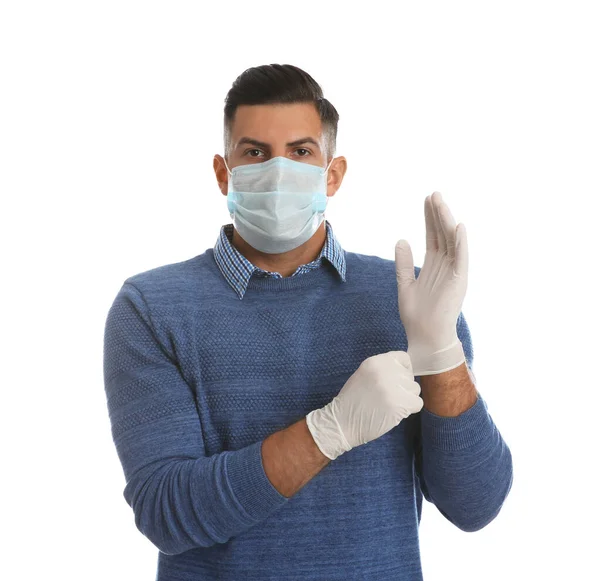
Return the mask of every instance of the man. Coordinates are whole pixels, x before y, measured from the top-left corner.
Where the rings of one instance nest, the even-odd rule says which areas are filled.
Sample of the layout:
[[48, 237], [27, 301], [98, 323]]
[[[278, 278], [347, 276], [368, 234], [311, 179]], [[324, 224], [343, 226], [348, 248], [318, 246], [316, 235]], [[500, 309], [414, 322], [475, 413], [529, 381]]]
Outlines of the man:
[[126, 479], [124, 497], [133, 510], [137, 527], [159, 550], [157, 581], [297, 579], [342, 580], [422, 580], [418, 534], [423, 496], [462, 531], [478, 531], [496, 517], [512, 485], [512, 457], [474, 384], [472, 339], [461, 308], [467, 286], [467, 249], [464, 225], [456, 226], [439, 192], [425, 198], [427, 253], [423, 268], [414, 268], [409, 244], [399, 241], [395, 261], [343, 251], [324, 216], [327, 199], [338, 191], [347, 168], [345, 157], [334, 157], [338, 114], [311, 76], [290, 64], [250, 68], [237, 78], [225, 100], [225, 156], [216, 155], [212, 166], [234, 222], [222, 227], [216, 245], [191, 259], [140, 273], [125, 280], [108, 314], [105, 332], [104, 376], [113, 437]]

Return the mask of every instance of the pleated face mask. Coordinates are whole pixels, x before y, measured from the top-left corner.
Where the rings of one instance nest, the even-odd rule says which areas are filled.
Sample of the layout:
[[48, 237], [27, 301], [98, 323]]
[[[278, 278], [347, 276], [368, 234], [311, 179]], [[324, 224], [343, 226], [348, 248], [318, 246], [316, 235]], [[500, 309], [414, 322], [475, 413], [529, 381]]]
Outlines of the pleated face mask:
[[254, 248], [264, 253], [275, 254], [286, 252], [296, 248], [311, 238], [322, 223], [328, 200], [327, 193], [327, 173], [331, 163], [326, 168], [308, 163], [295, 161], [285, 157], [278, 156], [264, 162], [235, 166], [232, 171], [226, 166], [230, 175], [228, 182], [227, 204], [234, 226], [244, 240]]

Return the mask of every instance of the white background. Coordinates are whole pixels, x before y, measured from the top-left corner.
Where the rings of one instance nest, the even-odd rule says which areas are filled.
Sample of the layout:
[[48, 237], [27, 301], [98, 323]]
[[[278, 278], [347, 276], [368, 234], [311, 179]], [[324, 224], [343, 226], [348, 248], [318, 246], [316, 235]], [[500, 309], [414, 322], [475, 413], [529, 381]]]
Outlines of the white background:
[[598, 228], [600, 97], [600, 21], [593, 2], [248, 2], [121, 2], [2, 2], [0, 12], [0, 164], [2, 281], [2, 487], [3, 555], [0, 576], [5, 579], [154, 579], [157, 550], [135, 527], [132, 512], [122, 496], [125, 481], [111, 437], [102, 376], [103, 328], [108, 309], [125, 278], [141, 271], [196, 256], [214, 245], [220, 226], [231, 221], [211, 167], [214, 153], [222, 154], [223, 100], [235, 78], [251, 65], [292, 63], [312, 74], [340, 114], [337, 154], [348, 158], [348, 172], [326, 215], [347, 250], [393, 259], [394, 242], [403, 237], [411, 243], [416, 264], [422, 265], [425, 247], [424, 198], [437, 189], [467, 230], [470, 260], [468, 293], [462, 308], [472, 332], [478, 387], [514, 458], [514, 485], [499, 516], [480, 532], [464, 534], [425, 501], [421, 531], [422, 563], [426, 580], [598, 579], [597, 427], [598, 409]]

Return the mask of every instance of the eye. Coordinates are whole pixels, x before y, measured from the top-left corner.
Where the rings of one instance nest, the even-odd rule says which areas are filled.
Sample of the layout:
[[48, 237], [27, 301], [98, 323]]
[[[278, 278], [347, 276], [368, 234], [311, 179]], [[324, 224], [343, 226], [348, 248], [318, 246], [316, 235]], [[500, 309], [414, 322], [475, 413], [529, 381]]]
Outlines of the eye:
[[[300, 148], [295, 151], [304, 151], [308, 153], [309, 155], [310, 153], [310, 151], [304, 148]], [[307, 157], [307, 155], [302, 155], [299, 157]]]
[[[261, 152], [261, 150], [259, 149], [253, 148], [255, 149], [250, 149], [246, 151], [244, 155], [245, 155], [250, 152]], [[250, 155], [250, 157], [256, 157], [258, 156]]]

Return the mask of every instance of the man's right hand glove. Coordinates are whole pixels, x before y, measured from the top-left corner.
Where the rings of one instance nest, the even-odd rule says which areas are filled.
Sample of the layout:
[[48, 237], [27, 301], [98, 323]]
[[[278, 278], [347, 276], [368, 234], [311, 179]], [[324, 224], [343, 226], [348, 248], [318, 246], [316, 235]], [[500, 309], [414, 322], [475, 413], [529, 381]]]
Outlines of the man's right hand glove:
[[391, 351], [370, 357], [363, 361], [357, 370], [346, 382], [337, 396], [324, 407], [310, 412], [306, 417], [308, 427], [317, 445], [323, 454], [332, 460], [355, 447], [380, 437], [399, 424], [401, 420], [423, 409], [423, 400], [419, 395], [421, 390], [420, 386], [414, 379], [411, 362], [407, 353], [403, 351]]

